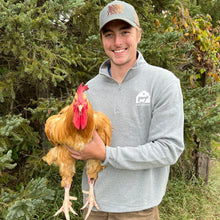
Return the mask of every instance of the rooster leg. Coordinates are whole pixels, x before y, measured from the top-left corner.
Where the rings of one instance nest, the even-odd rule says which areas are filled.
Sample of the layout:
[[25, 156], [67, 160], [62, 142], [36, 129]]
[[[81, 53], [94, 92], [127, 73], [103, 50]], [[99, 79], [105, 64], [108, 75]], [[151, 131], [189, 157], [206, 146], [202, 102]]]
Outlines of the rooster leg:
[[[94, 205], [98, 210], [100, 210], [95, 200], [94, 191], [94, 186], [95, 180], [92, 178], [88, 178], [89, 188], [89, 192], [87, 193], [88, 195], [87, 200], [85, 204], [81, 209], [87, 208], [86, 207], [88, 204], [88, 209], [87, 214], [85, 218], [85, 220], [87, 219], [90, 214], [91, 211]], [[85, 191], [84, 193], [86, 193]]]
[[69, 201], [72, 200], [77, 200], [77, 198], [75, 197], [69, 196], [69, 193], [71, 185], [71, 184], [64, 187], [65, 191], [64, 199], [62, 207], [53, 215], [56, 216], [62, 212], [64, 212], [66, 219], [66, 220], [70, 220], [69, 213], [69, 211], [74, 214], [77, 215], [77, 214], [73, 209], [71, 206], [73, 204]]

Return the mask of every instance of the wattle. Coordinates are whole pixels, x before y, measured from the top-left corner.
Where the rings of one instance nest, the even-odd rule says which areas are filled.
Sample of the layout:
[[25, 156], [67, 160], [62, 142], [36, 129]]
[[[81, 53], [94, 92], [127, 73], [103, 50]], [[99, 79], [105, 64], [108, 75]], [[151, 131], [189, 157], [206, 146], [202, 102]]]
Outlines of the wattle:
[[87, 123], [87, 117], [86, 112], [83, 108], [82, 113], [80, 116], [79, 111], [75, 111], [74, 114], [73, 122], [75, 127], [79, 130], [80, 128], [83, 129], [86, 127]]

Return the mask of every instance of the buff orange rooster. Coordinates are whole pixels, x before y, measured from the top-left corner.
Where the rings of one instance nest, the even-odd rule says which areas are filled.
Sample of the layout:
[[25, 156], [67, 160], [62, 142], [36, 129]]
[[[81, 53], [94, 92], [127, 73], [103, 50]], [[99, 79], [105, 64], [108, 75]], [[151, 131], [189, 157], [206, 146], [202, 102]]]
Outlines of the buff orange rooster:
[[[64, 107], [59, 113], [48, 118], [45, 125], [45, 132], [49, 140], [54, 146], [42, 159], [50, 165], [54, 163], [58, 165], [60, 174], [62, 178], [61, 185], [65, 190], [64, 200], [61, 208], [56, 212], [54, 216], [58, 215], [59, 213], [64, 212], [66, 219], [69, 220], [69, 211], [77, 215], [71, 206], [72, 204], [69, 200], [76, 200], [76, 198], [69, 195], [70, 188], [75, 171], [75, 159], [70, 154], [69, 150], [64, 146], [66, 145], [77, 151], [81, 151], [87, 143], [91, 142], [95, 129], [103, 141], [106, 145], [110, 146], [112, 132], [111, 123], [107, 116], [100, 112], [94, 111], [86, 96], [85, 91], [88, 90], [88, 86], [82, 83], [79, 87], [71, 105]], [[88, 211], [85, 219], [87, 219], [94, 205], [98, 209], [99, 209], [94, 197], [94, 183], [98, 176], [98, 172], [104, 168], [99, 160], [88, 160], [86, 164], [86, 170], [89, 186], [89, 191], [86, 204], [84, 205], [82, 209], [88, 205]]]

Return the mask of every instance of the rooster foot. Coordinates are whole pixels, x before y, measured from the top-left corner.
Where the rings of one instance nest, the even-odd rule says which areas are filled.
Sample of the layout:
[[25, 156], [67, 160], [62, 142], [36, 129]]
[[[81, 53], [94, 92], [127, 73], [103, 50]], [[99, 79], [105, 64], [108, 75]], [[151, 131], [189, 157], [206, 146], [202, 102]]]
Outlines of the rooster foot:
[[73, 209], [71, 206], [73, 204], [69, 201], [72, 200], [77, 200], [77, 198], [75, 197], [69, 196], [70, 185], [68, 186], [66, 186], [64, 187], [65, 191], [64, 199], [62, 207], [53, 215], [56, 216], [62, 212], [64, 212], [66, 220], [70, 220], [69, 211], [75, 215], [77, 215], [77, 214]]
[[83, 207], [80, 209], [85, 209], [88, 205], [88, 209], [85, 219], [86, 220], [90, 214], [92, 209], [95, 206], [99, 211], [100, 209], [97, 204], [95, 200], [94, 191], [94, 186], [95, 180], [91, 178], [92, 179], [88, 178], [89, 188], [89, 192], [83, 191], [84, 194], [88, 194], [87, 200]]

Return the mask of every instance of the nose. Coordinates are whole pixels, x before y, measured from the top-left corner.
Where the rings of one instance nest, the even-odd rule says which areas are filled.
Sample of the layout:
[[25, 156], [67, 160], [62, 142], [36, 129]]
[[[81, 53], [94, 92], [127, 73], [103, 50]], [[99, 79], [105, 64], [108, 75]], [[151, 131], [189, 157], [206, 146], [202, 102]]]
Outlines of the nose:
[[121, 36], [118, 34], [115, 35], [114, 43], [116, 47], [120, 46], [122, 41]]

